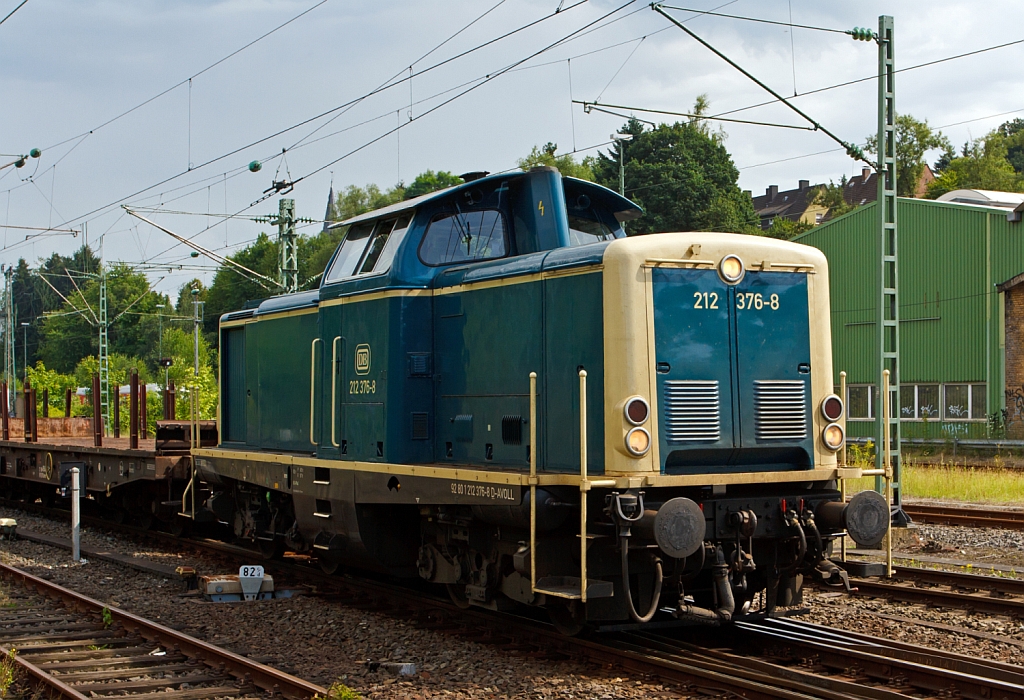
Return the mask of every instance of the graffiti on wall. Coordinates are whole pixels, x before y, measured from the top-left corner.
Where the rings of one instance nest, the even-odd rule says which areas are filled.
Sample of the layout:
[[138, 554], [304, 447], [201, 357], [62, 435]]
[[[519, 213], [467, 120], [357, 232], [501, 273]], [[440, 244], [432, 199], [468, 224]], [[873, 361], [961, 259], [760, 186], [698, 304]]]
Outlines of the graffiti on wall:
[[1024, 422], [1024, 385], [1013, 389], [1009, 389], [1005, 392], [1006, 396], [1006, 406], [1004, 419], [1007, 424], [1015, 422]]

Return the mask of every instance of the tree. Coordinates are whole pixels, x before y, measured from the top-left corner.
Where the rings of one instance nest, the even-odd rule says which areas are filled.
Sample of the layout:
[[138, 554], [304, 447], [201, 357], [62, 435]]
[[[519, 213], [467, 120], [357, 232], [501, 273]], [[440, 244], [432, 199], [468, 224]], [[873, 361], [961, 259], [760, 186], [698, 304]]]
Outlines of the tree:
[[1024, 191], [1024, 176], [1017, 172], [1008, 159], [1008, 143], [1011, 138], [1018, 138], [1016, 133], [1009, 138], [1002, 135], [997, 129], [982, 138], [966, 144], [960, 156], [952, 159], [937, 178], [929, 184], [926, 197], [934, 199], [948, 192], [959, 189], [979, 189], [1015, 192]]
[[[216, 338], [219, 319], [222, 314], [245, 308], [248, 302], [263, 299], [281, 293], [278, 288], [267, 289], [240, 271], [228, 266], [220, 266], [210, 287], [206, 293], [204, 315], [204, 329], [208, 338], [215, 347], [218, 342]], [[279, 246], [265, 233], [261, 233], [254, 242], [228, 257], [249, 269], [274, 279], [278, 277]]]
[[596, 182], [618, 190], [620, 149], [624, 149], [625, 181], [626, 194], [645, 210], [645, 215], [628, 226], [631, 234], [672, 231], [717, 230], [761, 234], [751, 198], [740, 190], [737, 183], [739, 173], [723, 144], [721, 136], [709, 132], [699, 119], [662, 125], [647, 131], [641, 122], [633, 118], [620, 130], [633, 136], [629, 142], [618, 141], [608, 153], [600, 153], [594, 165]]
[[409, 186], [405, 188], [404, 194], [404, 198], [409, 199], [450, 187], [462, 184], [462, 178], [447, 171], [439, 171], [435, 172], [429, 169], [417, 176]]
[[833, 219], [843, 215], [855, 209], [859, 205], [846, 203], [845, 194], [848, 178], [843, 174], [838, 185], [830, 180], [829, 184], [820, 186], [811, 202], [828, 208], [827, 218]]
[[43, 410], [42, 401], [44, 390], [47, 391], [50, 410], [52, 415], [63, 415], [65, 395], [65, 390], [69, 388], [74, 392], [78, 386], [75, 376], [68, 374], [62, 374], [46, 368], [43, 362], [39, 361], [35, 366], [27, 367], [27, 374], [31, 383], [31, 387], [37, 391], [38, 403], [38, 415], [42, 416]]
[[[174, 381], [179, 393], [179, 398], [176, 402], [176, 418], [182, 420], [189, 418], [189, 409], [187, 395], [190, 386], [199, 386], [200, 417], [204, 419], [215, 418], [218, 399], [218, 389], [215, 368], [217, 364], [217, 354], [204, 337], [200, 336], [199, 349], [199, 377], [195, 377], [194, 364], [194, 337], [191, 333], [179, 328], [165, 329], [164, 342], [165, 355], [173, 359], [173, 363], [168, 372], [169, 378]], [[158, 404], [157, 409], [162, 413]], [[149, 410], [153, 412], [152, 405]]]
[[179, 289], [176, 303], [174, 309], [178, 316], [187, 317], [193, 317], [194, 313], [192, 289], [199, 289], [199, 301], [205, 302], [208, 294], [208, 290], [199, 278], [195, 278], [182, 285]]
[[[897, 196], [914, 197], [918, 184], [924, 171], [926, 152], [938, 149], [947, 150], [951, 148], [949, 140], [941, 132], [933, 131], [926, 120], [920, 121], [908, 114], [901, 114], [896, 117], [895, 132], [895, 141], [897, 177]], [[866, 150], [874, 155], [878, 153], [877, 135], [867, 136]]]
[[[145, 275], [123, 265], [114, 265], [106, 271], [109, 352], [144, 357], [155, 356], [158, 340], [157, 304], [170, 304], [166, 297], [153, 293]], [[83, 356], [98, 353], [98, 336], [99, 280], [94, 278], [80, 278], [76, 280], [80, 291], [70, 296], [59, 311], [42, 319], [39, 354], [45, 365], [59, 372], [69, 373]]]
[[587, 157], [577, 163], [572, 154], [556, 155], [558, 145], [549, 141], [541, 148], [534, 146], [526, 157], [517, 161], [518, 167], [523, 170], [528, 170], [533, 167], [542, 166], [552, 166], [557, 168], [563, 176], [567, 176], [589, 181], [595, 181], [593, 166], [595, 161], [594, 157]]
[[814, 224], [798, 220], [792, 220], [782, 216], [777, 216], [772, 221], [770, 226], [765, 233], [770, 237], [786, 240], [790, 240], [814, 228]]
[[402, 201], [405, 197], [405, 187], [401, 184], [383, 191], [375, 184], [370, 183], [364, 189], [353, 184], [339, 191], [332, 207], [332, 214], [329, 218], [334, 221], [343, 221], [367, 212]]
[[[23, 364], [34, 365], [39, 356], [39, 327], [38, 318], [44, 312], [43, 301], [37, 286], [38, 280], [23, 258], [19, 260], [12, 276], [12, 294], [15, 314], [13, 332], [15, 351], [15, 363], [19, 366]], [[29, 323], [28, 327], [22, 327], [21, 323]]]
[[1007, 153], [1006, 157], [1008, 161], [1017, 173], [1024, 174], [1024, 119], [1016, 118], [1014, 120], [1006, 122], [997, 128], [998, 133], [1006, 140]]

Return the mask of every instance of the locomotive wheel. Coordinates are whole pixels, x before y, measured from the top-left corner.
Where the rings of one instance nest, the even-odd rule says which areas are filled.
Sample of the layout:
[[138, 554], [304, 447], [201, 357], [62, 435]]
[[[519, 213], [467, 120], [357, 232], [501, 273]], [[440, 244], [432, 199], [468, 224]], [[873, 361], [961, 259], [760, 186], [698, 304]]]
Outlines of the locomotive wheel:
[[257, 540], [258, 545], [261, 555], [264, 560], [273, 560], [283, 558], [286, 548], [284, 541], [278, 537], [271, 540]]
[[341, 568], [341, 561], [335, 558], [326, 556], [320, 556], [318, 559], [321, 570], [326, 574], [333, 575]]
[[546, 607], [553, 626], [562, 634], [568, 636], [574, 636], [580, 633], [586, 625], [586, 616], [585, 607], [578, 601], [556, 602]]
[[174, 516], [169, 524], [169, 532], [176, 537], [183, 537], [188, 535], [191, 530], [191, 521], [181, 516]]
[[135, 518], [135, 525], [141, 529], [148, 530], [152, 528], [154, 524], [154, 517], [148, 513], [140, 513]]
[[468, 609], [470, 605], [466, 592], [466, 586], [463, 584], [446, 584], [447, 590], [451, 599], [456, 606], [462, 609]]

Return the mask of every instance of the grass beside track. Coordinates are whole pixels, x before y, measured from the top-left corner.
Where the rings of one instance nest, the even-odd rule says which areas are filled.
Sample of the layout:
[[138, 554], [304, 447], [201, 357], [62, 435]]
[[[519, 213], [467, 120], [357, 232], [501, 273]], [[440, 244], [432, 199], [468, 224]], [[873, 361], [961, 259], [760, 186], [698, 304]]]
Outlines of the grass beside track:
[[[904, 465], [902, 477], [903, 497], [938, 499], [980, 503], [1019, 504], [1024, 500], [1024, 473], [1019, 471], [944, 465], [920, 466], [911, 463]], [[874, 488], [875, 477], [864, 477], [847, 483], [847, 494]], [[863, 463], [865, 468], [874, 466]]]

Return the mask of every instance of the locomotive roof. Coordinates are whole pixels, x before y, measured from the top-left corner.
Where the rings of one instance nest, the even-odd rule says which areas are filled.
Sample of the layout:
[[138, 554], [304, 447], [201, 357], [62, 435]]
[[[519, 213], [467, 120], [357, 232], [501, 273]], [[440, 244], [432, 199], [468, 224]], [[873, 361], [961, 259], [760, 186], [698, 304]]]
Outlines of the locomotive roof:
[[[483, 183], [516, 179], [525, 175], [522, 171], [495, 174], [429, 193], [362, 214], [332, 225], [331, 228], [345, 226], [390, 215], [409, 210], [433, 200], [442, 198], [461, 189], [477, 188]], [[621, 222], [639, 218], [643, 212], [639, 206], [610, 189], [588, 181], [563, 176], [563, 180], [571, 181], [575, 188], [587, 190], [587, 194], [613, 212], [617, 220]]]

